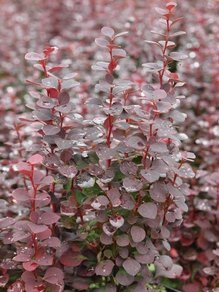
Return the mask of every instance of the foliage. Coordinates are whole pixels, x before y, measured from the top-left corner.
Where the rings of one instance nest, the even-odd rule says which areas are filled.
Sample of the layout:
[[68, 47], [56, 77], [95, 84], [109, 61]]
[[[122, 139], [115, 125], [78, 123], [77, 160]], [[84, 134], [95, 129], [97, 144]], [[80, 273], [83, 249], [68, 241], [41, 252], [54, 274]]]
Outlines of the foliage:
[[[217, 291], [218, 281], [218, 115], [217, 91], [218, 77], [217, 52], [211, 48], [211, 55], [215, 60], [210, 66], [204, 66], [202, 73], [199, 64], [205, 61], [209, 51], [208, 43], [218, 32], [213, 0], [210, 12], [213, 20], [208, 22], [208, 15], [203, 12], [203, 6], [195, 1], [195, 9], [191, 13], [189, 0], [182, 3], [153, 1], [114, 1], [108, 6], [108, 1], [63, 1], [41, 1], [33, 4], [37, 11], [32, 20], [29, 11], [20, 18], [11, 18], [19, 27], [23, 35], [10, 34], [4, 45], [10, 47], [9, 54], [3, 49], [2, 59], [8, 58], [9, 62], [2, 65], [1, 95], [5, 95], [0, 109], [2, 113], [0, 138], [2, 175], [1, 180], [0, 220], [1, 240], [0, 286], [10, 292], [23, 291], [174, 291]], [[4, 3], [3, 8], [11, 7], [5, 15], [5, 33], [10, 25], [6, 16], [18, 12], [28, 0], [13, 4]], [[16, 66], [17, 58], [13, 57], [14, 38], [18, 38], [18, 55], [26, 53], [23, 65]], [[28, 23], [35, 24], [34, 31], [42, 34], [29, 45], [24, 36], [26, 32], [33, 32]], [[208, 23], [204, 29], [195, 28], [196, 17], [202, 23]], [[191, 57], [195, 56], [200, 61], [187, 59], [187, 54]], [[24, 87], [24, 75], [29, 76]], [[197, 49], [198, 42], [206, 45]], [[149, 27], [153, 30], [151, 35], [148, 31]]]

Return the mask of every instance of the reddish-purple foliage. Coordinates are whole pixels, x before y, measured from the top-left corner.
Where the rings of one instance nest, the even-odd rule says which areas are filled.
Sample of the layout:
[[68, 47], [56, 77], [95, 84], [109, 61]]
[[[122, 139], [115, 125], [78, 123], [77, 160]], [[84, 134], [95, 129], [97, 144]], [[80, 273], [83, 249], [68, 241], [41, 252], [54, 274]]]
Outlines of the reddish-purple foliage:
[[[214, 61], [201, 68], [200, 64], [208, 58], [210, 41], [218, 36], [217, 21], [215, 14], [216, 1], [209, 1], [210, 10], [207, 15], [204, 5], [194, 1], [195, 7], [191, 12], [189, 0], [182, 3], [154, 1], [87, 1], [38, 1], [37, 5], [26, 0], [8, 5], [4, 0], [1, 8], [6, 12], [3, 18], [5, 25], [4, 36], [14, 25], [16, 33], [9, 33], [1, 50], [2, 70], [6, 77], [0, 90], [5, 97], [1, 106], [1, 140], [2, 197], [0, 201], [1, 257], [0, 270], [2, 274], [0, 285], [9, 291], [103, 291], [123, 291], [126, 287], [132, 291], [158, 291], [157, 283], [189, 291], [197, 291], [201, 289], [217, 289], [218, 281], [218, 122], [217, 92], [218, 78], [217, 52], [212, 47], [210, 53]], [[21, 16], [8, 21], [10, 16], [22, 11]], [[194, 151], [197, 157], [193, 166], [196, 170], [194, 174], [190, 164], [195, 158]], [[196, 28], [196, 22], [207, 25], [203, 28]], [[37, 11], [33, 15], [29, 12], [30, 6]], [[25, 87], [24, 76], [30, 76]], [[24, 53], [26, 61], [21, 63]], [[15, 40], [18, 48], [14, 48]]]

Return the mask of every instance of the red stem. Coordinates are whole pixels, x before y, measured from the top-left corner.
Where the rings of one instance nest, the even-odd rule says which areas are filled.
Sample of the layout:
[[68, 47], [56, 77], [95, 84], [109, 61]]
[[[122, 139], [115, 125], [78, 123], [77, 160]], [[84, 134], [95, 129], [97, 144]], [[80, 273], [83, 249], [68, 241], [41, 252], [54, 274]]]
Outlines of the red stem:
[[160, 87], [164, 86], [163, 85], [163, 76], [165, 72], [166, 67], [168, 63], [165, 56], [166, 52], [169, 39], [170, 26], [169, 23], [169, 19], [168, 17], [166, 21], [167, 25], [165, 38], [165, 42], [164, 47], [162, 51], [163, 59], [163, 68], [159, 73], [159, 75]]

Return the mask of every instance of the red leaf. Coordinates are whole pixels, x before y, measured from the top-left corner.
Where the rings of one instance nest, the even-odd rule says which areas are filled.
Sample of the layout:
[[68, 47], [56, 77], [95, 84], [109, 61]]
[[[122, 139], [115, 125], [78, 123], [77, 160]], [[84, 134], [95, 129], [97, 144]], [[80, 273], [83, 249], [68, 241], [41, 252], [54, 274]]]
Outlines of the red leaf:
[[101, 29], [101, 33], [106, 36], [110, 38], [112, 38], [113, 37], [115, 32], [114, 31], [112, 28], [108, 27], [104, 27]]
[[158, 210], [156, 205], [154, 203], [150, 202], [148, 203], [144, 203], [138, 208], [138, 212], [142, 217], [151, 219], [155, 219], [157, 215]]
[[98, 275], [105, 276], [105, 277], [110, 275], [112, 272], [114, 265], [114, 263], [110, 260], [106, 260], [101, 262], [97, 265], [95, 271], [97, 276]]
[[145, 238], [146, 234], [145, 230], [141, 227], [135, 225], [131, 227], [131, 234], [133, 241], [138, 243], [139, 242], [143, 241]]
[[51, 225], [57, 222], [60, 218], [60, 216], [53, 212], [49, 211], [48, 212], [44, 212], [39, 218], [39, 219], [38, 223], [40, 224]]
[[57, 98], [59, 94], [59, 90], [58, 90], [55, 88], [48, 88], [47, 91], [49, 97], [53, 98]]
[[140, 271], [141, 267], [141, 265], [135, 260], [131, 258], [126, 259], [123, 263], [123, 266], [126, 271], [129, 275], [134, 276]]
[[46, 247], [59, 248], [61, 245], [61, 241], [56, 237], [51, 237], [47, 239], [42, 242], [41, 245]]
[[43, 54], [39, 54], [34, 52], [30, 52], [25, 55], [25, 59], [29, 61], [41, 61], [45, 59], [44, 55]]
[[17, 171], [25, 175], [30, 176], [32, 172], [32, 168], [31, 167], [28, 163], [24, 162], [20, 162], [18, 163], [13, 167], [15, 171]]
[[58, 97], [59, 104], [62, 105], [68, 104], [70, 100], [70, 96], [69, 95], [66, 91], [62, 91]]
[[52, 53], [56, 53], [58, 50], [58, 48], [56, 47], [46, 47], [43, 51], [46, 57], [47, 57]]
[[4, 218], [0, 218], [0, 229], [6, 228], [14, 223], [16, 221], [12, 218], [8, 217]]
[[26, 262], [22, 264], [24, 269], [27, 271], [31, 272], [35, 270], [38, 266], [38, 264], [32, 261], [28, 262]]
[[53, 263], [53, 256], [49, 254], [48, 253], [46, 248], [42, 247], [38, 249], [36, 254], [35, 255], [35, 262], [39, 265], [47, 266], [51, 266]]
[[31, 165], [42, 164], [43, 160], [43, 158], [40, 154], [36, 154], [32, 156], [27, 160]]
[[58, 268], [54, 267], [52, 267], [48, 269], [45, 274], [43, 279], [47, 282], [51, 284], [60, 285], [62, 285], [63, 284], [64, 274], [62, 270]]
[[28, 222], [28, 225], [32, 233], [37, 234], [48, 230], [48, 227], [45, 225], [38, 225], [31, 222]]
[[64, 266], [72, 267], [76, 267], [80, 265], [80, 264], [87, 258], [82, 255], [78, 253], [76, 253], [70, 250], [69, 250], [65, 252], [63, 252], [65, 253], [61, 256], [60, 261]]
[[173, 2], [169, 2], [166, 4], [166, 8], [170, 11], [174, 9], [177, 5], [177, 3]]
[[19, 188], [15, 190], [12, 193], [12, 195], [17, 202], [21, 202], [30, 201], [31, 199], [31, 197], [27, 190], [22, 188]]

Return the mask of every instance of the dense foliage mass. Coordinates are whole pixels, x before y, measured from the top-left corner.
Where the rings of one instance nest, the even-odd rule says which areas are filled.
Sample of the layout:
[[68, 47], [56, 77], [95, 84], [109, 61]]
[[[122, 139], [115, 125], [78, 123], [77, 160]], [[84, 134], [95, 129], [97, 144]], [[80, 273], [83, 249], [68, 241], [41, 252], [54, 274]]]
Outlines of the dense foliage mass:
[[51, 291], [186, 291], [219, 291], [219, 127], [218, 89], [219, 81], [219, 53], [217, 41], [219, 37], [218, 2], [214, 0], [181, 2], [128, 0], [116, 1], [81, 0], [39, 1], [1, 1], [1, 37], [5, 39], [0, 49], [1, 66], [0, 71], [0, 149], [1, 181], [0, 206], [0, 291], [18, 292]]

